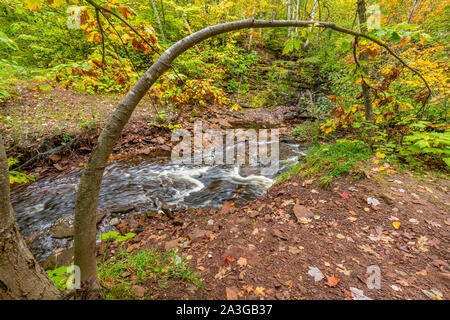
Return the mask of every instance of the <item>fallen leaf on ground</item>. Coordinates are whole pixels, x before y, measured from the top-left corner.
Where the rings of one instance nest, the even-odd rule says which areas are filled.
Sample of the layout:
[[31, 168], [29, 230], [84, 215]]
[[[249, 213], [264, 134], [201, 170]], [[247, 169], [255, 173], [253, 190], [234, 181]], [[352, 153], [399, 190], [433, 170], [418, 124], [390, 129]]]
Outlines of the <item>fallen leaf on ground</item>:
[[263, 287], [256, 287], [256, 289], [254, 291], [255, 294], [258, 295], [265, 296], [265, 288]]
[[378, 200], [374, 198], [369, 198], [371, 197], [367, 198], [367, 203], [370, 205], [376, 206], [380, 205], [380, 204], [379, 200]]
[[399, 229], [401, 225], [401, 222], [397, 221], [393, 221], [395, 222], [392, 222], [392, 224], [395, 229]]
[[247, 259], [243, 257], [240, 257], [237, 262], [237, 265], [243, 267], [245, 267], [247, 264]]
[[423, 270], [416, 272], [417, 275], [426, 276], [427, 276], [427, 272], [424, 268]]
[[309, 267], [308, 275], [309, 275], [314, 278], [315, 282], [321, 281], [324, 277], [324, 276], [320, 270], [318, 268], [314, 267]]
[[339, 283], [340, 279], [338, 278], [333, 275], [334, 276], [327, 276], [327, 285], [330, 287], [334, 287]]

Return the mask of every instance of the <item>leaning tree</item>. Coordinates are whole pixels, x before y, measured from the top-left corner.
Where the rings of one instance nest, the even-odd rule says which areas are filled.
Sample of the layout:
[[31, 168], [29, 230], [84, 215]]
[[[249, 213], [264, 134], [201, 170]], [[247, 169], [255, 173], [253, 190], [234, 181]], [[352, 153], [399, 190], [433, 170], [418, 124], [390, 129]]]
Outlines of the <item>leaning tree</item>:
[[100, 135], [97, 144], [90, 157], [83, 172], [78, 186], [75, 211], [75, 225], [74, 242], [75, 264], [79, 266], [81, 271], [81, 280], [84, 290], [82, 294], [86, 298], [95, 298], [102, 297], [101, 289], [98, 281], [96, 257], [96, 214], [99, 191], [104, 171], [109, 157], [120, 135], [122, 130], [129, 120], [136, 106], [156, 80], [170, 68], [174, 59], [187, 50], [202, 41], [217, 35], [241, 29], [252, 28], [294, 27], [303, 28], [309, 27], [328, 28], [358, 38], [365, 38], [377, 44], [385, 49], [403, 65], [419, 76], [425, 84], [429, 92], [428, 97], [432, 92], [421, 74], [409, 66], [388, 47], [385, 43], [366, 34], [339, 26], [332, 22], [285, 20], [264, 20], [246, 19], [207, 27], [188, 36], [178, 41], [165, 51], [159, 57], [128, 92], [116, 108]]

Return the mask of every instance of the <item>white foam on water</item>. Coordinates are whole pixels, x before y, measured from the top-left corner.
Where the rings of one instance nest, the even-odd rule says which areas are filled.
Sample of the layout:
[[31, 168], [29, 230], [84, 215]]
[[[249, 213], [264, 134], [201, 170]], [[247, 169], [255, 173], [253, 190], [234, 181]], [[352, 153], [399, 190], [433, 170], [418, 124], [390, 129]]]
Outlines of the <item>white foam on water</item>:
[[249, 184], [254, 183], [261, 185], [263, 188], [268, 189], [273, 185], [274, 181], [274, 180], [269, 178], [262, 175], [250, 175], [245, 177], [239, 174], [239, 167], [235, 165], [229, 172], [228, 176], [232, 181], [240, 183], [245, 183]]
[[24, 213], [27, 215], [32, 215], [43, 210], [44, 210], [45, 206], [44, 203], [42, 203], [35, 205], [27, 208], [29, 209]]
[[196, 179], [206, 172], [210, 167], [188, 168], [180, 168], [176, 165], [175, 169], [170, 169], [162, 171], [157, 175], [160, 177], [166, 177], [173, 180], [180, 181], [186, 181], [190, 183], [193, 187], [182, 191], [177, 191], [178, 195], [175, 199], [170, 202], [173, 203], [177, 203], [183, 200], [192, 193], [202, 190], [205, 186], [200, 180]]

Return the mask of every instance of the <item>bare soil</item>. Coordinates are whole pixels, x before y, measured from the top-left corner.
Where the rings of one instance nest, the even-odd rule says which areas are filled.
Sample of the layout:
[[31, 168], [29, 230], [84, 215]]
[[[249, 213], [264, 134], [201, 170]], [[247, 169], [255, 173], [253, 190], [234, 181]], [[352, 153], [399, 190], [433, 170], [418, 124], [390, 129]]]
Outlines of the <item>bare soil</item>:
[[[171, 220], [161, 215], [133, 215], [118, 227], [123, 233], [142, 228], [142, 232], [128, 242], [128, 251], [157, 246], [162, 250], [175, 247], [190, 260], [193, 268], [200, 272], [205, 284], [204, 290], [174, 280], [170, 287], [163, 290], [151, 284], [146, 287], [146, 293], [160, 299], [357, 299], [350, 288], [360, 289], [370, 299], [448, 299], [450, 295], [449, 243], [450, 239], [449, 227], [450, 223], [448, 188], [443, 186], [444, 181], [419, 180], [409, 174], [388, 174], [374, 171], [370, 176], [357, 181], [344, 177], [337, 180], [332, 190], [319, 189], [315, 181], [293, 178], [271, 188], [267, 193], [245, 207], [236, 208], [232, 202], [225, 203], [221, 210], [211, 209], [190, 210], [174, 213], [185, 221], [182, 226], [174, 226]], [[380, 289], [369, 289], [367, 283], [373, 271], [367, 273], [370, 266], [377, 266], [381, 272]], [[308, 274], [310, 267], [319, 268], [324, 278], [318, 281]], [[368, 198], [379, 200], [379, 205], [368, 205]]]

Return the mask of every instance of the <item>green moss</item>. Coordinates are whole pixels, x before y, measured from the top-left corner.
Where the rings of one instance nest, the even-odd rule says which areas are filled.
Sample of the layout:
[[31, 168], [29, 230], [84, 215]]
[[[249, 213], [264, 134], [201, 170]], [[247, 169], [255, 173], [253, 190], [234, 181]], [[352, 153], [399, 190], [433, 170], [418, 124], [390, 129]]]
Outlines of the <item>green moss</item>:
[[344, 139], [338, 141], [334, 144], [317, 145], [308, 150], [308, 154], [305, 161], [296, 164], [291, 169], [277, 177], [277, 183], [288, 179], [293, 175], [297, 175], [310, 177], [314, 176], [319, 177], [319, 186], [323, 187], [327, 187], [331, 186], [334, 177], [339, 177], [345, 174], [349, 174], [355, 178], [361, 178], [363, 175], [360, 167], [373, 155], [368, 145], [358, 140], [351, 141]]
[[[129, 299], [136, 298], [131, 286], [136, 285], [146, 286], [148, 284], [156, 285], [162, 288], [169, 286], [172, 280], [188, 282], [198, 287], [203, 288], [203, 282], [198, 273], [194, 272], [189, 265], [185, 257], [181, 256], [176, 250], [161, 252], [153, 248], [146, 250], [142, 250], [134, 254], [121, 251], [112, 258], [99, 264], [98, 270], [100, 282], [105, 288], [105, 292], [107, 299]], [[145, 297], [151, 298], [151, 292], [147, 292]]]

